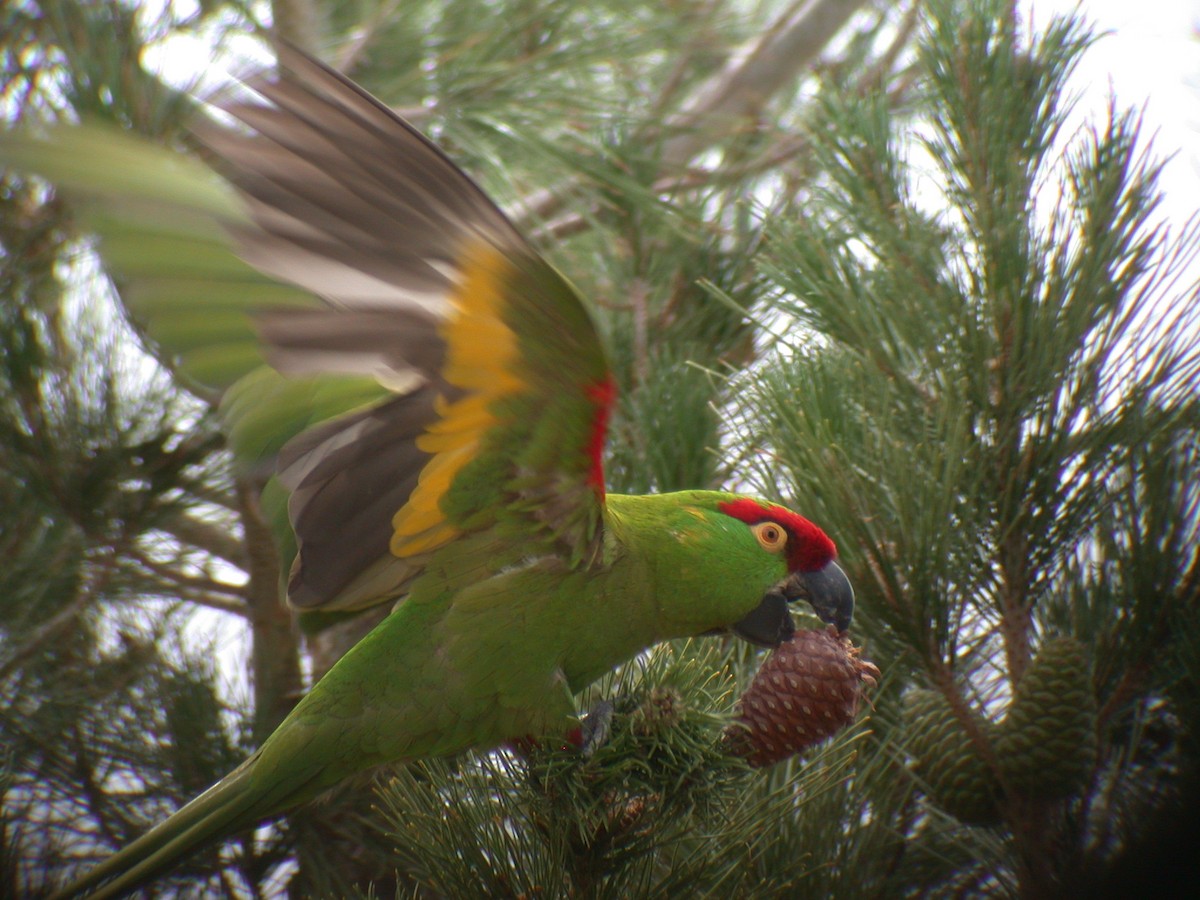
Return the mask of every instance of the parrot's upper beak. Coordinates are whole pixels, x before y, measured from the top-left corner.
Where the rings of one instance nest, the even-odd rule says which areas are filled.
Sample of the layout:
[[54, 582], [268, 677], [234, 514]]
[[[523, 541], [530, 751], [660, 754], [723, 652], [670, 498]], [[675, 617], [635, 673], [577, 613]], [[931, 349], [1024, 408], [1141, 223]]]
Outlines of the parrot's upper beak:
[[789, 610], [789, 603], [799, 600], [807, 600], [821, 620], [835, 626], [840, 633], [849, 627], [854, 609], [854, 595], [852, 587], [843, 570], [834, 562], [830, 562], [826, 567], [816, 572], [796, 573], [766, 594], [756, 608], [732, 626], [732, 631], [749, 642], [774, 648], [794, 635], [794, 626]]
[[782, 586], [782, 592], [789, 602], [806, 599], [821, 620], [836, 627], [840, 633], [846, 631], [851, 623], [854, 607], [854, 591], [844, 571], [833, 561], [824, 568], [815, 572], [797, 573], [789, 577]]

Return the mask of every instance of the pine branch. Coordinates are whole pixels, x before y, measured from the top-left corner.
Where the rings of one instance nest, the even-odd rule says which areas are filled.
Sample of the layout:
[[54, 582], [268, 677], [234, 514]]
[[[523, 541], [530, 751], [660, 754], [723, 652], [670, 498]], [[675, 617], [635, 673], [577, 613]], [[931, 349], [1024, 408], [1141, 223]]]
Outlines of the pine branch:
[[80, 584], [73, 597], [52, 616], [21, 641], [0, 664], [0, 681], [6, 679], [20, 668], [30, 658], [39, 653], [69, 630], [75, 627], [79, 616], [90, 607], [104, 590], [118, 568], [118, 552], [114, 547], [106, 550], [94, 564], [85, 581]]
[[[380, 31], [393, 19], [402, 4], [403, 0], [383, 0], [374, 9], [365, 20], [361, 21], [351, 34], [350, 39], [340, 46], [332, 62], [334, 68], [352, 77], [359, 60], [369, 49], [378, 36]], [[411, 122], [417, 121], [412, 116], [419, 111], [417, 107], [409, 111], [396, 111]]]
[[233, 536], [227, 528], [204, 520], [193, 512], [183, 512], [178, 515], [169, 517], [156, 524], [156, 529], [169, 535], [184, 544], [201, 550], [206, 554], [238, 568], [244, 568], [246, 554], [244, 544]]
[[281, 565], [274, 538], [259, 506], [259, 485], [241, 478], [237, 484], [245, 536], [248, 579], [245, 591], [251, 625], [253, 686], [254, 690], [254, 734], [258, 741], [265, 739], [285, 717], [302, 694], [303, 684], [299, 656], [298, 637], [293, 616], [281, 598]]
[[[674, 188], [680, 172], [690, 160], [755, 118], [755, 114], [776, 93], [793, 83], [797, 75], [811, 65], [819, 53], [865, 0], [797, 0], [742, 54], [730, 52], [730, 63], [694, 92], [692, 99], [662, 125], [642, 134], [638, 143], [652, 143], [660, 134], [673, 135], [665, 139], [656, 156], [662, 174], [656, 181], [655, 192]], [[559, 238], [579, 233], [586, 225], [578, 213], [545, 227], [574, 196], [577, 190], [574, 182], [537, 191], [507, 210], [520, 229], [534, 230], [539, 239]]]
[[136, 576], [140, 588], [133, 602], [138, 604], [147, 596], [159, 596], [233, 615], [245, 621], [252, 616], [245, 600], [245, 587], [223, 583], [210, 578], [188, 576], [169, 566], [150, 559], [143, 553], [132, 554], [130, 568]]
[[752, 122], [766, 102], [777, 92], [793, 83], [798, 74], [812, 65], [819, 53], [866, 0], [798, 0], [741, 55], [734, 57], [724, 70], [700, 88], [663, 131], [674, 135], [663, 142], [660, 154], [663, 166], [669, 170], [681, 166], [711, 145], [716, 138], [735, 132], [746, 123]]
[[240, 507], [236, 493], [222, 484], [211, 483], [206, 481], [188, 486], [188, 493], [197, 500], [204, 503], [208, 503], [234, 513], [240, 512]]
[[[811, 152], [811, 143], [806, 133], [781, 137], [766, 152], [748, 160], [737, 162], [723, 160], [719, 166], [711, 168], [686, 167], [673, 170], [668, 166], [661, 166], [666, 171], [654, 181], [649, 192], [656, 196], [672, 196], [685, 192], [736, 184], [750, 178], [784, 169], [788, 163]], [[552, 243], [582, 234], [594, 227], [597, 210], [573, 210], [554, 219], [549, 219], [570, 201], [573, 188], [542, 190], [514, 207], [516, 215], [539, 221], [534, 231], [539, 241]], [[864, 95], [877, 89], [880, 80], [890, 71], [903, 48], [909, 44], [919, 22], [920, 3], [914, 2], [902, 21], [896, 36], [877, 62], [856, 78], [854, 90]], [[916, 83], [915, 70], [911, 70], [887, 90], [888, 106], [896, 109], [907, 102]]]

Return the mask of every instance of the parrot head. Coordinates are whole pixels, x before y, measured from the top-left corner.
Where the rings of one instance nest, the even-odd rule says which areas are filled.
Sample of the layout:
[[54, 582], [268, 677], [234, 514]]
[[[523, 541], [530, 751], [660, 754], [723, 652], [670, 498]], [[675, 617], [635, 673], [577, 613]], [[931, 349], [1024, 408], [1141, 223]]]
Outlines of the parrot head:
[[712, 491], [685, 491], [680, 493], [633, 497], [609, 495], [610, 507], [619, 525], [627, 517], [647, 515], [643, 543], [653, 546], [653, 568], [657, 575], [659, 608], [667, 619], [670, 636], [732, 633], [756, 645], [776, 647], [794, 633], [790, 609], [800, 599], [810, 604], [818, 617], [841, 632], [850, 627], [855, 597], [848, 578], [835, 561], [837, 547], [824, 531], [807, 519], [783, 507], [744, 495]]
[[836, 547], [822, 530], [806, 519], [782, 507], [743, 496], [717, 504], [719, 511], [745, 525], [763, 550], [779, 555], [786, 568], [786, 574], [768, 589], [757, 606], [728, 629], [751, 643], [773, 647], [790, 638], [795, 631], [789, 605], [800, 600], [807, 601], [820, 619], [843, 632], [850, 626], [854, 605], [854, 593], [848, 578], [835, 561]]

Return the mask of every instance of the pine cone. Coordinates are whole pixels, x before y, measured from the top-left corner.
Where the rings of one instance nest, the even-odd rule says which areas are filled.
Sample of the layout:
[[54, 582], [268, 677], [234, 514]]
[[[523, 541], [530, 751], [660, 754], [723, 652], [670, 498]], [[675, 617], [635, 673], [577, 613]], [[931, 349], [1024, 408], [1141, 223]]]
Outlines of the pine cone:
[[877, 667], [858, 658], [859, 650], [831, 626], [826, 630], [800, 631], [790, 640], [780, 645], [764, 662], [740, 700], [736, 711], [738, 722], [726, 729], [725, 742], [730, 752], [745, 758], [752, 767], [763, 767], [780, 761], [837, 733], [855, 718], [864, 683], [873, 686], [880, 674]]
[[[914, 758], [913, 769], [935, 804], [963, 822], [980, 825], [991, 824], [999, 820], [1000, 785], [969, 733], [942, 694], [931, 690], [915, 690], [905, 698], [909, 736], [908, 747]], [[977, 729], [987, 738], [994, 729], [993, 724], [978, 716], [973, 716]]]
[[1087, 660], [1082, 646], [1071, 637], [1051, 639], [1044, 644], [1017, 687], [1005, 720], [1001, 723], [996, 745], [999, 762], [1007, 784], [1013, 792], [1026, 796], [1056, 798], [1070, 796], [1082, 788], [1095, 759], [1096, 749], [1095, 723], [1096, 707]]

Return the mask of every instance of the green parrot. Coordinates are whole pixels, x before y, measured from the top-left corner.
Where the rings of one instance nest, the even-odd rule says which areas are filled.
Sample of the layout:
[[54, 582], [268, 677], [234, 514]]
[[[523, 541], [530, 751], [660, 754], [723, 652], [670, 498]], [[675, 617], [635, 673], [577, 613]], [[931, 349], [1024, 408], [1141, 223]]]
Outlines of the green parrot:
[[512, 739], [580, 734], [575, 694], [625, 660], [665, 639], [726, 632], [772, 647], [792, 634], [789, 602], [806, 599], [823, 620], [845, 630], [854, 598], [830, 537], [808, 520], [780, 506], [732, 493], [701, 491], [642, 496], [606, 494], [601, 457], [616, 389], [600, 338], [578, 293], [517, 231], [496, 205], [429, 140], [354, 83], [295, 49], [282, 48], [278, 74], [253, 78], [221, 103], [226, 125], [210, 117], [194, 133], [216, 171], [128, 136], [92, 127], [62, 129], [47, 141], [11, 132], [1, 140], [0, 159], [51, 178], [87, 212], [133, 318], [180, 372], [217, 398], [236, 456], [249, 466], [273, 465], [297, 544], [287, 598], [300, 611], [339, 611], [392, 602], [395, 609], [324, 676], [254, 754], [221, 781], [69, 887], [63, 895], [117, 896], [147, 882], [201, 845], [284, 812], [356, 773], [378, 764], [492, 748]]

